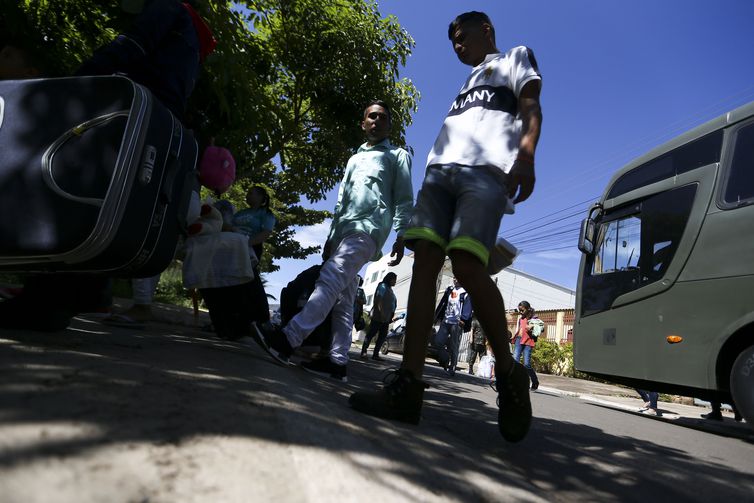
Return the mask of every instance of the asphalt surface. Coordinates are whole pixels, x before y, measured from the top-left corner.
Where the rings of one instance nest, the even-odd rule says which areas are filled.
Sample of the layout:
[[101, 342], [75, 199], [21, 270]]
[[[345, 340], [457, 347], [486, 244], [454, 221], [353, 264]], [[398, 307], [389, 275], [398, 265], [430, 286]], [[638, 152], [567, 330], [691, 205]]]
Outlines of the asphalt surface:
[[426, 379], [429, 383], [420, 425], [412, 426], [363, 416], [348, 407], [347, 398], [355, 390], [373, 388], [388, 368], [399, 365], [400, 356], [390, 354], [386, 362], [352, 359], [347, 385], [274, 363], [260, 348], [219, 340], [198, 328], [208, 322], [205, 313], [196, 318], [187, 310], [156, 305], [156, 320], [144, 329], [106, 327], [97, 316], [79, 317], [67, 331], [52, 334], [0, 330], [0, 502], [85, 501], [318, 501], [334, 499], [341, 501], [555, 501], [656, 500], [654, 496], [700, 502], [711, 498], [749, 500], [754, 492], [754, 462], [754, 436], [748, 426], [727, 418], [719, 423], [700, 419], [704, 407], [662, 402], [660, 418], [638, 414], [642, 401], [627, 388], [542, 374], [540, 389], [531, 396], [536, 417], [530, 434], [521, 444], [506, 444], [497, 432], [495, 394], [484, 379], [459, 372], [452, 380], [437, 366], [427, 365]]

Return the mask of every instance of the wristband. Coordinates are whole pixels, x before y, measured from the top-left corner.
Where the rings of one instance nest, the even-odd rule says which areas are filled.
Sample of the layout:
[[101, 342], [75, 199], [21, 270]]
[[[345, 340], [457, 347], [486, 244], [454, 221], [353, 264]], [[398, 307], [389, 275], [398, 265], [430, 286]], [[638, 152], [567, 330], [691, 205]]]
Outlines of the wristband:
[[531, 155], [521, 152], [519, 152], [516, 157], [516, 161], [521, 161], [526, 162], [530, 164], [534, 164], [534, 157]]

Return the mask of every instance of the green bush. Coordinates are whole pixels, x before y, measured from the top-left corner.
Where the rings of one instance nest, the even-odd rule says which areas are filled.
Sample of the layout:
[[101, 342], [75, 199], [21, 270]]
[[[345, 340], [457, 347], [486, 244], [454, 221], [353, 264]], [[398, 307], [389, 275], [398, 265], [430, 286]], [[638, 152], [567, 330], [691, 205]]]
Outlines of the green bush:
[[581, 372], [575, 369], [573, 351], [573, 343], [567, 343], [562, 346], [562, 348], [564, 359], [570, 363], [563, 375], [570, 377], [602, 383], [610, 384], [614, 384], [613, 382], [597, 378], [583, 372]]
[[536, 372], [551, 374], [561, 375], [569, 363], [566, 359], [566, 355], [562, 348], [559, 344], [545, 340], [541, 340], [537, 342], [531, 356], [532, 366]]
[[192, 302], [190, 293], [188, 289], [184, 288], [182, 274], [182, 265], [175, 260], [166, 270], [162, 272], [158, 286], [155, 294], [154, 301], [186, 307], [192, 307]]

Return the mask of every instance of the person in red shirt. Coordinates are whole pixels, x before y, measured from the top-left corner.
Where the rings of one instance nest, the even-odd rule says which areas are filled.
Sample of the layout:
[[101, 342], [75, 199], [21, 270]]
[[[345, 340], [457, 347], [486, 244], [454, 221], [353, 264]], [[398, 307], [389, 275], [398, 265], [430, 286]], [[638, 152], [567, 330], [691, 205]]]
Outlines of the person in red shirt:
[[531, 354], [536, 344], [536, 339], [532, 337], [529, 321], [535, 317], [535, 312], [528, 301], [523, 300], [518, 305], [518, 311], [520, 315], [518, 323], [518, 328], [512, 340], [514, 345], [513, 358], [518, 363], [523, 352], [523, 364], [527, 371], [531, 380], [531, 390], [536, 390], [539, 385], [538, 377], [531, 366]]

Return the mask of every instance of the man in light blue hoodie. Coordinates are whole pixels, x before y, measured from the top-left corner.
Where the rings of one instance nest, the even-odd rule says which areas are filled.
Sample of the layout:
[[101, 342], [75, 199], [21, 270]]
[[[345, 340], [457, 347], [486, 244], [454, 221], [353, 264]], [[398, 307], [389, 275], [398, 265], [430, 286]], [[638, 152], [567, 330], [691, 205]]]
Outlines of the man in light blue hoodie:
[[381, 101], [373, 101], [366, 107], [361, 125], [367, 140], [349, 160], [340, 187], [329, 235], [323, 251], [324, 262], [312, 293], [301, 311], [282, 329], [266, 325], [257, 325], [258, 342], [277, 360], [286, 365], [294, 349], [332, 312], [332, 341], [329, 357], [302, 364], [305, 370], [347, 382], [347, 366], [353, 322], [353, 306], [358, 285], [357, 274], [368, 261], [378, 260], [391, 228], [396, 231], [397, 237], [392, 249], [390, 266], [398, 265], [404, 255], [403, 233], [410, 220], [413, 204], [413, 192], [411, 178], [411, 158], [404, 149], [391, 145], [388, 139], [391, 126], [390, 106]]

